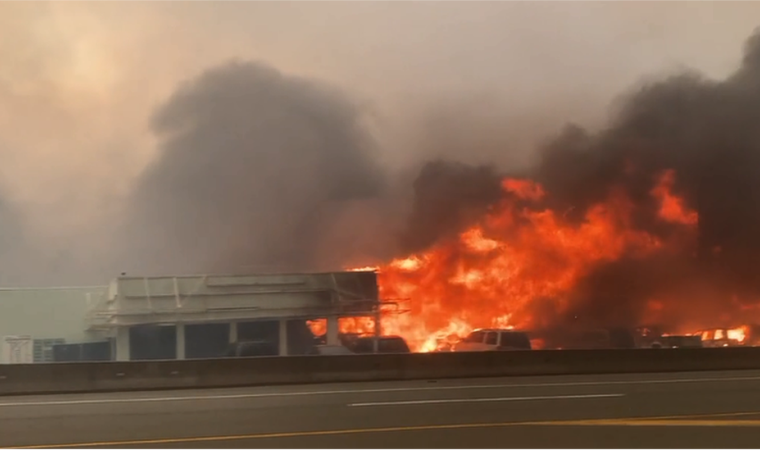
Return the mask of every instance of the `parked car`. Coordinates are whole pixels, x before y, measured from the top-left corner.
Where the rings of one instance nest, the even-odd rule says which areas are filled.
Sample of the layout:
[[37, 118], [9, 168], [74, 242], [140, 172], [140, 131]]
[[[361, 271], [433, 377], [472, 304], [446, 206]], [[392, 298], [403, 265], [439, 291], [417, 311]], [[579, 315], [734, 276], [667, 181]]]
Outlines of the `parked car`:
[[[340, 343], [344, 346], [349, 347], [359, 338], [363, 336], [358, 333], [344, 333], [340, 332], [338, 336]], [[322, 334], [314, 337], [314, 341], [315, 345], [326, 345], [326, 334]]]
[[715, 329], [710, 329], [701, 331], [697, 334], [701, 336], [702, 345], [705, 347], [731, 347], [744, 345], [744, 339], [739, 339], [731, 334], [727, 328], [717, 328]]
[[637, 347], [634, 331], [623, 328], [616, 328], [585, 329], [569, 330], [560, 335], [558, 347], [564, 349], [631, 349]]
[[704, 346], [700, 335], [666, 335], [658, 338], [651, 344], [651, 348], [701, 348]]
[[342, 345], [315, 345], [312, 350], [310, 354], [315, 355], [352, 355], [354, 354], [351, 350], [346, 347]]
[[[410, 353], [410, 348], [404, 339], [399, 336], [382, 336], [378, 338], [378, 353]], [[349, 348], [349, 349], [355, 353], [374, 353], [374, 336], [363, 336], [353, 340]]]
[[527, 332], [505, 329], [479, 329], [472, 332], [453, 347], [453, 351], [459, 352], [472, 351], [493, 351], [516, 350], [531, 350], [532, 348]]

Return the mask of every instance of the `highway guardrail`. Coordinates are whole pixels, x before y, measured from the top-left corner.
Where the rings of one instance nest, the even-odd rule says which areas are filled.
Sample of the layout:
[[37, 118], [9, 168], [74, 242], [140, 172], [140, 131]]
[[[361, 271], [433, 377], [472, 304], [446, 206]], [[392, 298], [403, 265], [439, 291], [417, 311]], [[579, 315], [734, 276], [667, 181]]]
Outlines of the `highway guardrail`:
[[274, 357], [120, 362], [96, 362], [0, 365], [0, 395], [97, 392], [192, 388], [196, 389], [269, 385], [462, 378], [543, 375], [612, 374], [662, 372], [760, 369], [760, 348], [748, 347], [680, 349], [584, 350], [559, 350], [447, 353]]

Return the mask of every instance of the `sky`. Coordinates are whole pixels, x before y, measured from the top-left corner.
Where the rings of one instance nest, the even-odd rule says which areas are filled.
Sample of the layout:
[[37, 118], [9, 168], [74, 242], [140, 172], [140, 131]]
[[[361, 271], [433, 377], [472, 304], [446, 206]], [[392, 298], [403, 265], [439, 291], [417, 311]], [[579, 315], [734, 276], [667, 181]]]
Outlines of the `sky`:
[[[75, 284], [104, 282], [116, 269], [99, 264], [113, 252], [114, 242], [142, 238], [133, 231], [118, 235], [124, 214], [142, 214], [146, 209], [129, 207], [148, 172], [171, 142], [155, 123], [181, 90], [210, 70], [234, 61], [267, 65], [284, 75], [327, 84], [361, 108], [361, 125], [373, 143], [378, 164], [399, 174], [430, 158], [447, 157], [470, 163], [492, 162], [505, 168], [529, 164], [533, 149], [570, 120], [592, 129], [603, 126], [614, 101], [644, 80], [691, 68], [718, 79], [733, 71], [741, 58], [742, 44], [759, 23], [760, 3], [752, 2], [302, 2], [2, 2], [0, 8], [0, 176], [0, 284]], [[150, 217], [139, 225], [149, 235]]]

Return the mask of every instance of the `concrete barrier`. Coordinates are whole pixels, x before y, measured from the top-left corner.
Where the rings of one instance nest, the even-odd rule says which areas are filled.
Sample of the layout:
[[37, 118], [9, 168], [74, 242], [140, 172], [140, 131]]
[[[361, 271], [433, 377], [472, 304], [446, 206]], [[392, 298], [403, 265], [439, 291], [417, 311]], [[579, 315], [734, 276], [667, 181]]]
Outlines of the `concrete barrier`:
[[0, 366], [0, 395], [121, 391], [167, 389], [235, 387], [245, 386], [345, 382], [541, 375], [597, 374], [760, 369], [760, 348], [733, 348], [691, 349], [581, 350], [565, 350], [459, 353], [283, 357], [136, 362], [63, 363]]

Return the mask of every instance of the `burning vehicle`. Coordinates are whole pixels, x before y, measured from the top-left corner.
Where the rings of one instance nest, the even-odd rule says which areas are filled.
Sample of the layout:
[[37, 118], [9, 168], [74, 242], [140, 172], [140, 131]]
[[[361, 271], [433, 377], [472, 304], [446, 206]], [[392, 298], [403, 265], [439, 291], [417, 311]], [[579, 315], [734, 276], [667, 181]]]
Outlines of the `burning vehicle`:
[[700, 331], [694, 334], [700, 337], [704, 347], [722, 347], [745, 346], [756, 346], [760, 344], [760, 326], [756, 325], [745, 325], [735, 328], [713, 328]]
[[648, 347], [657, 349], [660, 348], [703, 348], [703, 343], [700, 335], [663, 335], [648, 345]]

